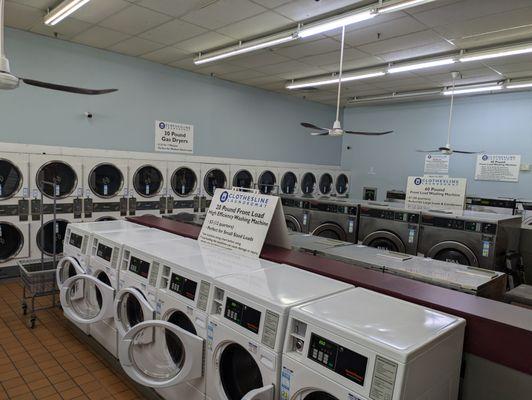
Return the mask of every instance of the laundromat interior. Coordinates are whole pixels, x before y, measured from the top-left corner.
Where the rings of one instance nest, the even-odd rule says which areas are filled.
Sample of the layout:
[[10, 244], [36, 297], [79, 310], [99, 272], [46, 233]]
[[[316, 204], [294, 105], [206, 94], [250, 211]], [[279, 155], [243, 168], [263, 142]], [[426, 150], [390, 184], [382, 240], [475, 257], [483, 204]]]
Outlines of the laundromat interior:
[[0, 0], [0, 399], [181, 400], [532, 400], [532, 0]]

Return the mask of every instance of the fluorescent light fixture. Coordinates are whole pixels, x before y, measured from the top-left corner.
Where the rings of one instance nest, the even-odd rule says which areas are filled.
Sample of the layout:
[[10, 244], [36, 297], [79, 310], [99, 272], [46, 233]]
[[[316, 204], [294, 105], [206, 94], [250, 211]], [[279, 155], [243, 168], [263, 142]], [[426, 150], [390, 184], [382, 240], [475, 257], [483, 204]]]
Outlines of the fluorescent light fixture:
[[444, 59], [434, 60], [430, 61], [426, 61], [420, 62], [394, 66], [388, 68], [387, 72], [392, 74], [395, 73], [410, 71], [446, 65], [452, 64], [457, 61], [453, 58], [446, 58]]
[[515, 82], [511, 82], [506, 85], [506, 89], [515, 89], [528, 88], [532, 88], [532, 81], [520, 81], [522, 82], [517, 81]]
[[284, 43], [291, 41], [295, 39], [294, 35], [291, 34], [287, 36], [284, 36], [269, 40], [261, 42], [251, 42], [247, 44], [235, 46], [234, 48], [210, 54], [203, 55], [195, 59], [194, 62], [197, 65], [203, 64], [222, 59], [246, 53], [265, 48]]
[[47, 14], [44, 18], [44, 23], [51, 26], [55, 25], [70, 15], [89, 2], [91, 0], [65, 0]]
[[364, 11], [352, 13], [337, 17], [333, 19], [321, 21], [315, 24], [308, 27], [304, 27], [298, 31], [298, 37], [304, 38], [342, 27], [373, 18], [378, 14], [372, 9]]
[[378, 12], [381, 13], [385, 13], [398, 11], [412, 7], [424, 4], [429, 3], [436, 0], [409, 0], [405, 1], [396, 3], [386, 6], [386, 5], [379, 9]]
[[442, 93], [441, 89], [434, 89], [432, 90], [422, 90], [407, 92], [396, 92], [388, 94], [379, 95], [362, 97], [356, 97], [348, 101], [350, 103], [356, 103], [376, 101], [384, 100], [399, 99], [418, 97], [436, 95], [438, 95]]
[[489, 59], [510, 56], [518, 55], [523, 54], [532, 53], [532, 43], [522, 44], [522, 45], [502, 47], [497, 49], [483, 51], [473, 52], [469, 55], [467, 54], [461, 57], [459, 61], [463, 62], [476, 61]]
[[[332, 84], [336, 84], [340, 81], [338, 77], [330, 77], [326, 78], [292, 82], [292, 83], [286, 85], [286, 89], [299, 89], [303, 88], [320, 86]], [[342, 82], [346, 82], [350, 81], [366, 79], [385, 75], [385, 73], [382, 69], [378, 71], [376, 71], [359, 74], [347, 74], [342, 76]]]
[[484, 86], [456, 88], [454, 90], [450, 89], [451, 90], [448, 89], [443, 91], [443, 95], [447, 95], [446, 96], [454, 94], [454, 95], [465, 94], [478, 93], [495, 91], [502, 90], [504, 86], [500, 85], [491, 85], [489, 86]]

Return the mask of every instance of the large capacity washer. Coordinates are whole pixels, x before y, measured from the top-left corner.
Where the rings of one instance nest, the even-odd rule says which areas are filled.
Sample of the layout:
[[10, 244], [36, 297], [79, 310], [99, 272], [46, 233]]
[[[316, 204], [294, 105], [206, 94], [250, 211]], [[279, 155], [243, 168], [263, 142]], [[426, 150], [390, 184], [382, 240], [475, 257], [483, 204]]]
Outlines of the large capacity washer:
[[293, 308], [290, 313], [282, 360], [280, 397], [285, 400], [335, 400], [356, 399], [419, 400], [457, 400], [458, 394], [465, 323], [463, 319], [426, 308], [361, 288], [354, 288], [337, 294]]
[[520, 216], [503, 215], [470, 211], [465, 211], [463, 215], [458, 216], [437, 212], [422, 212], [418, 252], [426, 256], [434, 259], [493, 270], [505, 271], [505, 258], [507, 251], [519, 251], [519, 243], [521, 220]]
[[419, 234], [420, 212], [404, 209], [391, 204], [377, 204], [368, 202], [360, 204], [360, 216], [358, 228], [358, 241], [365, 245], [395, 252], [417, 255]]
[[319, 200], [310, 200], [310, 221], [309, 232], [313, 235], [342, 241], [355, 243], [357, 242], [358, 218], [359, 208], [357, 204], [349, 204], [328, 199], [328, 200], [321, 199]]
[[303, 198], [288, 196], [281, 196], [281, 203], [283, 207], [287, 228], [292, 231], [304, 233], [309, 233], [310, 217], [310, 203], [308, 198]]
[[207, 398], [212, 400], [269, 399], [278, 399], [283, 341], [290, 308], [312, 300], [345, 290], [353, 286], [347, 284], [285, 265], [273, 267], [219, 278], [214, 289], [213, 303], [210, 309], [206, 359], [207, 377]]

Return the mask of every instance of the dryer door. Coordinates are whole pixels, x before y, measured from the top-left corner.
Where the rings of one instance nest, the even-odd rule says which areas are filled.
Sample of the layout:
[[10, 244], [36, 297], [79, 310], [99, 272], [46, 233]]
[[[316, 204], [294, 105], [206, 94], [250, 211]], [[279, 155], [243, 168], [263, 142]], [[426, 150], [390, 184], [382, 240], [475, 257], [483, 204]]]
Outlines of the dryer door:
[[404, 244], [400, 238], [395, 234], [391, 232], [385, 231], [377, 231], [373, 232], [365, 237], [362, 243], [367, 246], [390, 251], [404, 253], [406, 252], [406, 248]]
[[302, 232], [302, 228], [297, 218], [292, 215], [286, 214], [285, 213], [285, 218], [286, 224], [288, 229], [295, 232]]
[[[61, 290], [64, 284], [68, 279], [78, 275], [82, 275], [86, 273], [86, 271], [80, 264], [76, 258], [69, 256], [64, 257], [58, 262], [56, 270], [56, 281], [58, 289]], [[76, 284], [76, 294], [71, 293], [73, 300], [77, 296], [82, 299], [83, 295], [83, 282], [79, 280]]]
[[[74, 276], [66, 280], [60, 290], [60, 296], [61, 302], [65, 316], [73, 322], [80, 324], [88, 324], [113, 317], [114, 294], [115, 290], [110, 286], [98, 279], [90, 275], [83, 274]], [[84, 288], [80, 297], [79, 293], [79, 286]]]
[[[137, 325], [143, 322], [154, 319], [155, 315], [154, 309], [150, 304], [142, 293], [137, 289], [129, 286], [128, 288], [122, 289], [116, 296], [114, 303], [114, 314], [115, 324], [121, 337], [125, 336], [127, 332]], [[147, 335], [145, 339], [147, 343], [152, 341], [151, 335]]]
[[445, 241], [437, 244], [430, 249], [426, 255], [426, 257], [432, 258], [437, 260], [470, 266], [477, 267], [479, 266], [478, 260], [473, 251], [463, 243], [452, 241]]
[[335, 223], [330, 222], [326, 222], [316, 227], [312, 233], [312, 235], [317, 236], [343, 241], [347, 241], [347, 237], [346, 233], [342, 227]]
[[313, 389], [309, 389], [308, 391], [304, 391], [301, 395], [301, 400], [338, 400], [338, 398], [327, 392], [321, 390]]
[[[124, 370], [128, 376], [140, 384], [153, 388], [164, 388], [180, 384], [201, 377], [203, 373], [204, 350], [204, 339], [192, 334], [169, 322], [160, 320], [153, 320], [140, 323], [129, 330], [119, 343], [119, 360]], [[145, 338], [149, 335], [154, 339], [147, 344]]]

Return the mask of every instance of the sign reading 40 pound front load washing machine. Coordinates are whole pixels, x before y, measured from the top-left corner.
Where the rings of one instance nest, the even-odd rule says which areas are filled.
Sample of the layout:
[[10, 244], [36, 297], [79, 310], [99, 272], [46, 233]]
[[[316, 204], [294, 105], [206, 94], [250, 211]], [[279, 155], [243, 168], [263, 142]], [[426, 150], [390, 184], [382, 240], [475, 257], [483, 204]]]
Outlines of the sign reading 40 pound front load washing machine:
[[467, 180], [463, 178], [453, 178], [441, 176], [423, 176], [421, 177], [409, 177], [407, 183], [406, 208], [416, 210], [442, 210], [461, 214], [465, 206], [465, 197]]
[[162, 121], [155, 121], [155, 151], [161, 152], [182, 153], [193, 154], [194, 132], [194, 126], [185, 124]]
[[238, 252], [250, 256], [259, 258], [264, 242], [289, 249], [289, 239], [282, 206], [277, 196], [262, 195], [257, 191], [244, 191], [217, 189], [215, 192], [198, 239], [202, 243]]
[[521, 155], [498, 155], [478, 154], [477, 159], [475, 173], [475, 180], [495, 181], [506, 182], [518, 182], [521, 162]]

